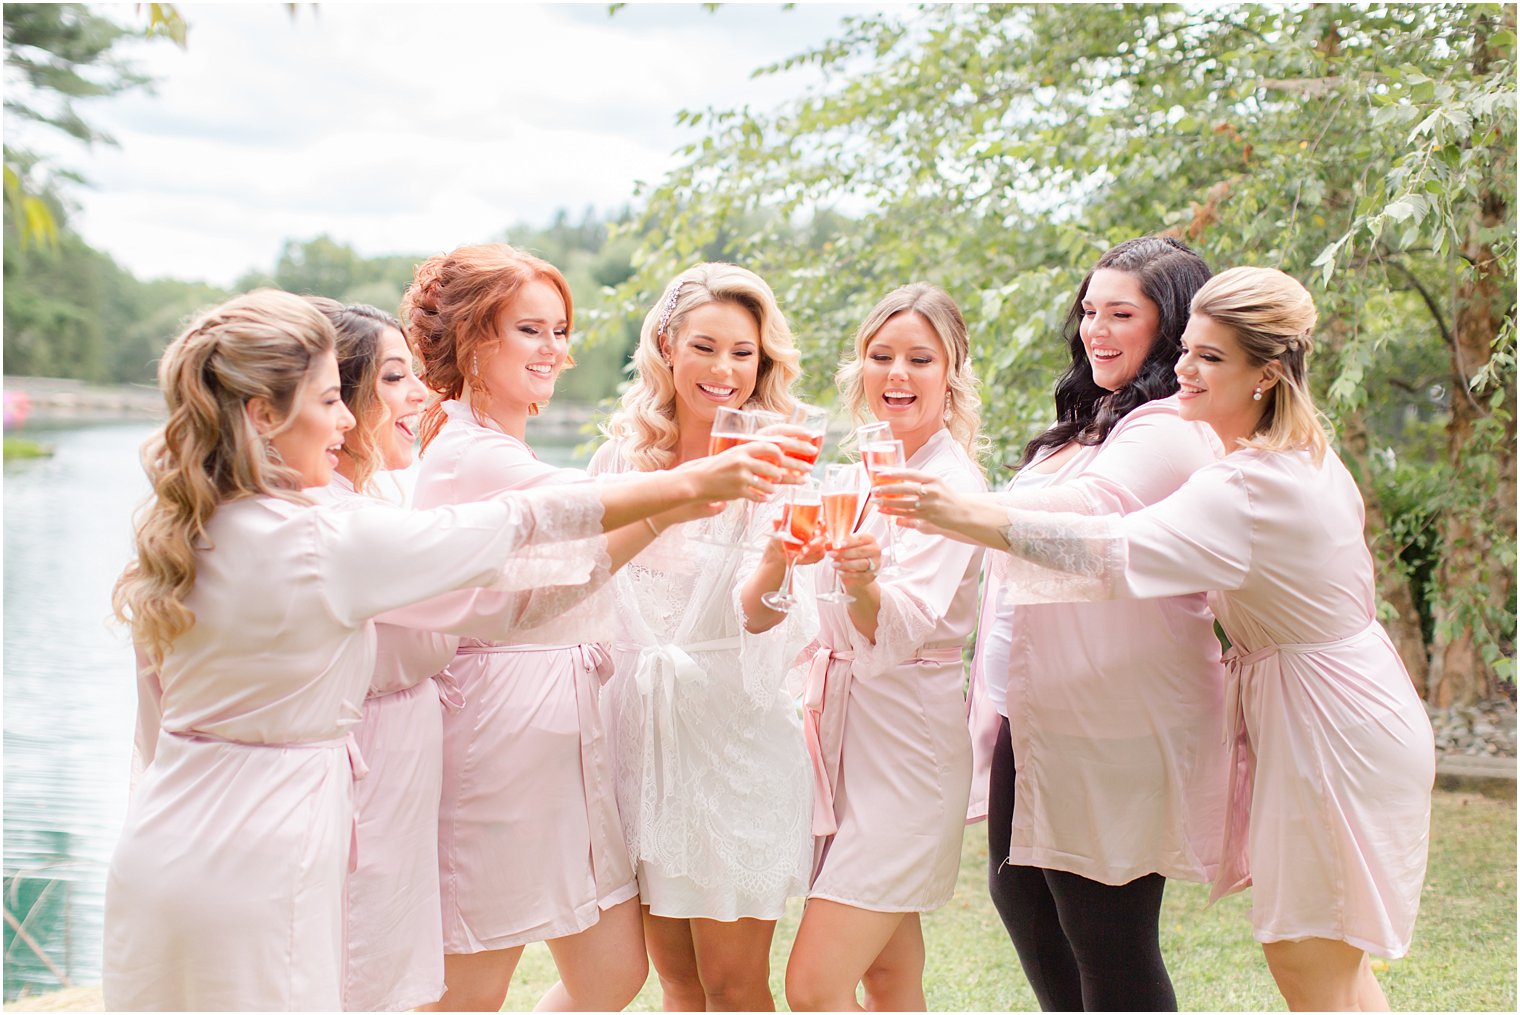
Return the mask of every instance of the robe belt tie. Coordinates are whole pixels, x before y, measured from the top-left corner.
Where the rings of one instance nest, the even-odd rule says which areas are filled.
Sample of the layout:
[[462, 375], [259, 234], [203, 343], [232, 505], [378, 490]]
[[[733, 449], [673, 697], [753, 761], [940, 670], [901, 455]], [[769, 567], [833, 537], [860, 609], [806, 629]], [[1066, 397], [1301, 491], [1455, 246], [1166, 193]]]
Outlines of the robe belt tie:
[[1253, 650], [1243, 651], [1235, 644], [1221, 656], [1226, 672], [1224, 720], [1224, 741], [1229, 747], [1228, 777], [1226, 803], [1226, 822], [1219, 867], [1209, 899], [1210, 903], [1251, 885], [1248, 843], [1256, 758], [1246, 721], [1246, 696], [1262, 672], [1262, 664], [1281, 655], [1301, 655], [1347, 647], [1373, 634], [1380, 629], [1375, 618], [1358, 632], [1345, 638], [1319, 643], [1268, 644]]
[[[847, 649], [836, 649], [825, 645], [817, 647], [809, 661], [803, 696], [804, 741], [812, 764], [814, 780], [812, 831], [815, 836], [827, 836], [837, 832], [834, 799], [839, 777], [846, 707], [850, 685], [854, 679], [854, 666], [842, 670], [844, 685], [836, 688], [834, 706], [824, 709], [831, 660], [853, 662], [856, 653]], [[962, 646], [958, 643], [944, 646], [926, 646], [904, 661], [941, 665], [962, 662]]]

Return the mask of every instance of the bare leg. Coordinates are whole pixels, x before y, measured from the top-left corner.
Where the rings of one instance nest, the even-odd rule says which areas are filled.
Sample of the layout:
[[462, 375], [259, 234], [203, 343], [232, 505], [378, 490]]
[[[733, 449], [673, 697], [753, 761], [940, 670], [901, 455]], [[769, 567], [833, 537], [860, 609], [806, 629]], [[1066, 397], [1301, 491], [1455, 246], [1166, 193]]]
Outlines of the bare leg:
[[1368, 1010], [1362, 1004], [1381, 1004], [1381, 1010], [1387, 1010], [1381, 991], [1372, 975], [1365, 952], [1343, 941], [1317, 938], [1263, 944], [1263, 949], [1270, 971], [1291, 1011], [1349, 1011]]
[[603, 911], [597, 923], [582, 932], [546, 941], [561, 978], [540, 1000], [535, 1011], [620, 1011], [631, 1002], [647, 979], [648, 963], [645, 952], [641, 908], [636, 897]]
[[445, 955], [445, 993], [436, 1004], [421, 1006], [420, 1011], [499, 1011], [504, 1003], [511, 979], [522, 953], [522, 945], [512, 948], [474, 953]]
[[642, 911], [644, 926], [644, 934], [649, 956], [661, 985], [663, 1009], [667, 1011], [705, 1011], [706, 1001], [697, 967], [696, 955], [689, 920], [653, 916], [645, 906]]
[[892, 937], [865, 974], [863, 979], [866, 1009], [872, 1011], [927, 1011], [923, 987], [925, 952], [919, 914], [910, 913], [904, 915]]
[[[857, 988], [894, 938], [906, 914], [874, 912], [823, 899], [810, 899], [807, 903], [789, 959], [786, 977], [786, 992], [789, 1005], [794, 1011], [862, 1011], [856, 995]], [[902, 962], [907, 955], [906, 949], [889, 967], [883, 967], [884, 982], [888, 984], [900, 976]], [[923, 960], [920, 941], [920, 967]], [[886, 1003], [881, 998], [871, 1000]]]
[[1362, 1011], [1374, 1011], [1385, 1012], [1390, 1011], [1390, 1006], [1371, 966], [1370, 959], [1364, 954], [1359, 975], [1358, 998]]
[[776, 922], [747, 918], [731, 922], [697, 919], [689, 921], [697, 966], [708, 1011], [774, 1011], [775, 1003], [769, 987], [769, 955]]

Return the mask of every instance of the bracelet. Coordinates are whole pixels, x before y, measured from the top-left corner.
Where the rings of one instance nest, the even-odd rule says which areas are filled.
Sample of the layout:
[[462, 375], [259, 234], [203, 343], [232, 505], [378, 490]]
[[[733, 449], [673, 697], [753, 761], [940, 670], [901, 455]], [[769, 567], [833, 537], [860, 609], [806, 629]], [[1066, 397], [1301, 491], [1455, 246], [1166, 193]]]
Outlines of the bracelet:
[[654, 535], [657, 537], [661, 534], [661, 530], [655, 524], [652, 516], [647, 516], [644, 520]]

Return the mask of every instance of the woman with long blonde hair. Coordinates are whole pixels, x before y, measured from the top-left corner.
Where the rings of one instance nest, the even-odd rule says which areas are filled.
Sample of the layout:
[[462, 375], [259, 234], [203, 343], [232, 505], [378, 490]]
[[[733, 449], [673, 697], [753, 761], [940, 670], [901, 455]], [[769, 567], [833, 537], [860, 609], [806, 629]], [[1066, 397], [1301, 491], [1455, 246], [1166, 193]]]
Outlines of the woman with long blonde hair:
[[[820, 606], [820, 631], [806, 662], [805, 720], [819, 801], [814, 810], [815, 851], [807, 902], [786, 970], [787, 999], [794, 1010], [858, 1010], [861, 985], [870, 1010], [924, 1010], [922, 915], [948, 902], [958, 873], [971, 773], [970, 743], [965, 721], [963, 647], [974, 626], [981, 551], [961, 543], [904, 530], [896, 541], [900, 567], [890, 576], [879, 574], [880, 548], [892, 520], [868, 509], [853, 537], [833, 550], [837, 570], [851, 603]], [[980, 400], [970, 362], [967, 328], [959, 309], [943, 289], [922, 281], [888, 292], [866, 316], [837, 379], [854, 418], [885, 421], [906, 462], [958, 490], [981, 491], [987, 487], [978, 462]], [[824, 567], [817, 582], [832, 580]]]
[[374, 674], [374, 618], [459, 588], [489, 586], [502, 590], [584, 585], [606, 568], [603, 532], [676, 507], [700, 514], [706, 502], [769, 486], [782, 470], [758, 459], [730, 456], [612, 488], [505, 495], [480, 503], [422, 513], [377, 505], [347, 511], [313, 504], [302, 489], [328, 484], [354, 420], [342, 401], [332, 324], [306, 300], [286, 293], [260, 290], [232, 299], [199, 319], [167, 348], [158, 370], [169, 419], [143, 450], [153, 495], [137, 522], [136, 554], [114, 589], [115, 613], [130, 625], [139, 660], [138, 757], [143, 766], [107, 876], [104, 985], [106, 1005], [119, 1010], [337, 1010], [342, 1004], [344, 888], [353, 833], [353, 781], [363, 762], [349, 734]]
[[1387, 1002], [1370, 967], [1369, 953], [1396, 959], [1409, 949], [1426, 866], [1435, 749], [1429, 721], [1392, 643], [1376, 617], [1373, 565], [1363, 537], [1364, 507], [1354, 481], [1332, 450], [1309, 391], [1306, 371], [1318, 313], [1301, 283], [1274, 268], [1233, 268], [1212, 278], [1195, 294], [1176, 370], [1181, 417], [1209, 425], [1229, 454], [1198, 471], [1172, 496], [1124, 516], [1029, 510], [956, 494], [917, 473], [880, 492], [889, 511], [1008, 554], [1007, 595], [1022, 603], [1158, 597], [1205, 592], [1230, 643], [1225, 716], [1232, 730], [1224, 843], [1213, 898], [1253, 886], [1251, 919], [1273, 976], [1292, 1010], [1386, 1010]]
[[[637, 866], [646, 940], [668, 1010], [770, 1010], [775, 1004], [768, 985], [770, 941], [786, 900], [805, 886], [810, 839], [808, 767], [795, 711], [781, 686], [790, 649], [801, 648], [803, 619], [758, 637], [743, 631], [745, 609], [779, 581], [781, 559], [772, 539], [761, 552], [749, 548], [768, 534], [774, 511], [733, 509], [662, 536], [613, 580], [627, 632], [613, 648], [617, 671], [609, 690], [617, 760], [617, 796], [628, 847]], [[607, 428], [611, 438], [592, 459], [591, 473], [629, 475], [704, 459], [718, 408], [755, 408], [788, 415], [796, 403], [789, 390], [798, 373], [798, 353], [770, 288], [754, 273], [729, 263], [696, 264], [673, 279], [645, 319], [633, 363], [638, 373]], [[686, 538], [689, 529], [721, 545]]]

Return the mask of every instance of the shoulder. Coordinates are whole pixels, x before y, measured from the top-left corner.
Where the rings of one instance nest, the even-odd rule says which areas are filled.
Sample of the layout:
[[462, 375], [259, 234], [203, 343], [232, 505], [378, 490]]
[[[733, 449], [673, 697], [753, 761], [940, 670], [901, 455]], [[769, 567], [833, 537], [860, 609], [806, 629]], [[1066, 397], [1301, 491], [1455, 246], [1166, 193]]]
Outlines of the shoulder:
[[1224, 450], [1213, 430], [1205, 424], [1183, 419], [1180, 413], [1180, 404], [1176, 395], [1143, 403], [1123, 417], [1110, 432], [1104, 444], [1109, 444], [1117, 438], [1164, 440], [1198, 445], [1208, 449], [1212, 457], [1217, 458], [1223, 456]]
[[591, 476], [625, 471], [626, 463], [622, 454], [623, 442], [617, 438], [609, 438], [595, 450], [587, 466], [587, 471]]
[[923, 470], [939, 477], [954, 489], [965, 492], [981, 492], [989, 488], [985, 476], [966, 450], [944, 429], [932, 439], [935, 445], [925, 448], [931, 452], [921, 466]]

